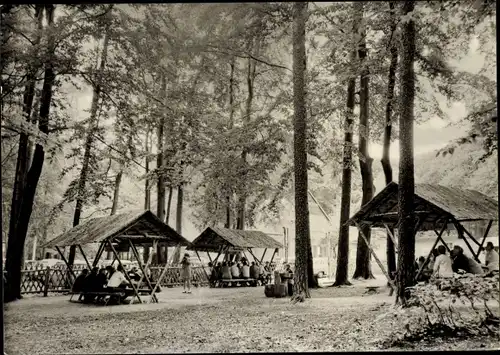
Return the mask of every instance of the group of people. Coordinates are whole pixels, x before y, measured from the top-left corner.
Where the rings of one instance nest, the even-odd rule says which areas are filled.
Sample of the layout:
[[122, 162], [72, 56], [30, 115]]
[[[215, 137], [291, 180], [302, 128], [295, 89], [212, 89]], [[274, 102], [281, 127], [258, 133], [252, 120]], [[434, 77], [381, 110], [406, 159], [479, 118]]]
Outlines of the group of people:
[[417, 281], [426, 281], [432, 278], [441, 278], [452, 277], [454, 273], [462, 272], [480, 275], [498, 272], [499, 266], [499, 257], [498, 253], [495, 249], [492, 242], [488, 242], [485, 248], [485, 263], [484, 267], [473, 258], [465, 255], [462, 247], [456, 244], [448, 255], [445, 246], [441, 245], [432, 252], [429, 262], [424, 266], [425, 259], [422, 255], [416, 262], [417, 270], [422, 270]]
[[238, 261], [229, 261], [218, 262], [215, 266], [211, 263], [208, 264], [211, 269], [210, 281], [214, 284], [221, 280], [239, 280], [252, 279], [262, 284], [266, 284], [271, 280], [272, 265], [268, 262], [262, 263], [254, 261], [250, 262], [243, 257]]
[[[112, 266], [108, 266], [104, 268], [93, 267], [90, 273], [88, 269], [84, 269], [74, 282], [72, 288], [72, 293], [80, 293], [79, 301], [83, 299], [85, 303], [93, 302], [102, 298], [92, 293], [107, 291], [123, 290], [130, 284], [125, 275], [125, 271], [120, 264], [116, 269]], [[126, 273], [132, 281], [140, 281], [141, 277], [135, 267]]]

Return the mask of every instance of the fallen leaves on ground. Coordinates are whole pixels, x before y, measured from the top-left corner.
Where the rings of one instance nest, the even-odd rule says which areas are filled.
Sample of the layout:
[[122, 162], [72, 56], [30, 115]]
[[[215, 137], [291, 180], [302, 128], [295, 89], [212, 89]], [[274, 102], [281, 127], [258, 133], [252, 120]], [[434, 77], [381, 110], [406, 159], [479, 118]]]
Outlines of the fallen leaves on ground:
[[[356, 351], [380, 349], [381, 340], [390, 333], [390, 329], [384, 329], [383, 321], [375, 322], [376, 318], [390, 308], [394, 300], [385, 294], [362, 296], [363, 288], [348, 287], [312, 290], [312, 298], [292, 306], [288, 298], [282, 299], [265, 298], [263, 288], [212, 289], [206, 288], [196, 289], [192, 295], [183, 295], [179, 289], [170, 289], [162, 292], [159, 304], [143, 304], [106, 307], [69, 303], [67, 297], [39, 298], [27, 299], [5, 306], [6, 350], [7, 354], [80, 353], [156, 353], [205, 352], [286, 352], [309, 351]], [[495, 348], [500, 344], [499, 340], [487, 338], [417, 344], [418, 350], [445, 349]]]

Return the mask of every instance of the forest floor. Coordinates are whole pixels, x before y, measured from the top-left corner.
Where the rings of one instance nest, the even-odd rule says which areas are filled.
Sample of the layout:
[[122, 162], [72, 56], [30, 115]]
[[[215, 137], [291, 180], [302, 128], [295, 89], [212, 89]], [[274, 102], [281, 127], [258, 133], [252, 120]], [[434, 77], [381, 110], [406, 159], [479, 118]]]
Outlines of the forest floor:
[[[181, 288], [165, 289], [159, 295], [159, 303], [111, 306], [105, 307], [67, 302], [70, 296], [28, 297], [5, 306], [5, 353], [9, 355], [55, 353], [75, 354], [80, 353], [168, 353], [201, 352], [355, 351], [382, 349], [381, 340], [391, 331], [380, 322], [375, 323], [376, 317], [387, 311], [394, 301], [384, 286], [378, 294], [364, 294], [367, 284], [384, 285], [383, 279], [366, 282], [358, 282], [352, 287], [318, 289], [311, 291], [311, 300], [293, 305], [286, 299], [265, 298], [262, 287], [219, 289], [202, 288], [194, 289], [192, 294], [183, 294]], [[439, 340], [414, 344], [413, 350], [452, 350], [493, 349], [500, 348], [500, 339], [482, 337], [473, 339]]]

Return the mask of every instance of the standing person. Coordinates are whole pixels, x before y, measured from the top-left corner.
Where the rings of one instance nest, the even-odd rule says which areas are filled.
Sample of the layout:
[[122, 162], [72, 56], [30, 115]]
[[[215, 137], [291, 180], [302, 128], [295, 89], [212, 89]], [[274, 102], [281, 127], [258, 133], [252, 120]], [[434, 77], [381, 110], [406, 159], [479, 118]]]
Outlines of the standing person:
[[453, 277], [452, 261], [450, 257], [446, 253], [446, 248], [441, 244], [437, 249], [438, 255], [435, 260], [433, 271], [433, 276], [438, 278], [442, 278]]
[[485, 259], [485, 264], [488, 268], [489, 272], [494, 271], [498, 271], [499, 269], [499, 255], [497, 251], [495, 249], [492, 242], [488, 242], [485, 248], [486, 252]]
[[181, 270], [181, 276], [183, 280], [183, 285], [184, 289], [183, 293], [186, 293], [191, 294], [191, 263], [189, 259], [190, 255], [186, 253], [183, 258], [181, 262], [182, 269]]

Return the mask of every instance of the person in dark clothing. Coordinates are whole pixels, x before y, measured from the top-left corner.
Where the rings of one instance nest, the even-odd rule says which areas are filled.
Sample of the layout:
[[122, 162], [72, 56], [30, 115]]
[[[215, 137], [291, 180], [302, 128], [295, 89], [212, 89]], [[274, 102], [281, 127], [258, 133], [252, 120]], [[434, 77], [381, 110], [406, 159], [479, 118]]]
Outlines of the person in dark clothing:
[[129, 278], [134, 281], [140, 281], [141, 277], [138, 272], [136, 267], [133, 267], [128, 273]]
[[[98, 273], [99, 269], [95, 266], [85, 279], [83, 283], [83, 285], [82, 292], [86, 293], [87, 292], [96, 292], [98, 289]], [[85, 294], [84, 297], [84, 302], [89, 303], [94, 301], [95, 297], [96, 296], [92, 295]]]
[[471, 272], [468, 259], [463, 253], [463, 249], [459, 246], [455, 245], [451, 253], [452, 261], [453, 261], [452, 266], [453, 272], [457, 273], [459, 269], [463, 270], [467, 273]]
[[100, 269], [97, 277], [96, 288], [97, 292], [98, 291], [104, 290], [103, 289], [107, 283], [108, 279], [106, 274], [106, 270], [103, 268], [101, 269]]
[[[76, 278], [74, 284], [73, 282], [72, 291], [74, 293], [81, 293], [84, 287], [85, 280], [88, 275], [89, 271], [88, 269], [84, 269], [80, 275]], [[79, 298], [78, 299], [80, 302], [83, 298], [83, 294], [80, 294]]]

